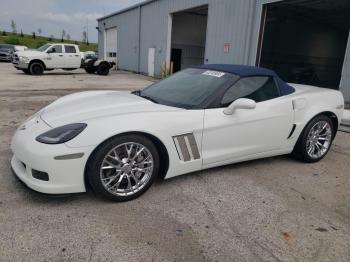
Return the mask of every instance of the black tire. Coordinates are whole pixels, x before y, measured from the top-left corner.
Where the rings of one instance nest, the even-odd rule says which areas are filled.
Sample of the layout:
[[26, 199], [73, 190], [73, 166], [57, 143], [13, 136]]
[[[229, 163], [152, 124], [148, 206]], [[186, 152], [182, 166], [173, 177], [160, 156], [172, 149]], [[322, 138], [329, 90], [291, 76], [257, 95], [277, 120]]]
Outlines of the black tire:
[[95, 72], [96, 71], [92, 68], [85, 68], [86, 73], [90, 74], [94, 74]]
[[97, 74], [100, 75], [108, 75], [109, 73], [110, 67], [107, 63], [103, 62], [99, 64], [97, 68]]
[[22, 71], [26, 74], [30, 74], [30, 71], [27, 69], [22, 69]]
[[[314, 163], [319, 161], [325, 157], [330, 149], [334, 138], [334, 132], [335, 132], [333, 124], [330, 118], [324, 115], [319, 115], [312, 119], [306, 126], [299, 137], [299, 138], [296, 144], [292, 153], [292, 156], [297, 159], [304, 162], [309, 163]], [[326, 151], [321, 155], [317, 157], [311, 157], [307, 151], [307, 140], [311, 130], [316, 124], [322, 122], [327, 122], [330, 128], [331, 132], [331, 136], [330, 140], [329, 145]]]
[[32, 62], [34, 63], [30, 64], [29, 70], [32, 75], [42, 75], [44, 71], [44, 66], [39, 62]]
[[[144, 136], [140, 135], [125, 135], [112, 138], [108, 140], [99, 146], [89, 159], [87, 164], [86, 173], [88, 181], [94, 192], [98, 195], [102, 197], [113, 201], [120, 202], [128, 201], [134, 199], [138, 197], [147, 191], [154, 181], [158, 175], [159, 171], [159, 154], [156, 147], [151, 140]], [[136, 143], [145, 147], [152, 156], [153, 160], [153, 170], [149, 178], [142, 188], [138, 191], [130, 195], [125, 196], [114, 194], [107, 190], [103, 184], [100, 173], [105, 157], [114, 149], [119, 146], [121, 146], [126, 143]]]

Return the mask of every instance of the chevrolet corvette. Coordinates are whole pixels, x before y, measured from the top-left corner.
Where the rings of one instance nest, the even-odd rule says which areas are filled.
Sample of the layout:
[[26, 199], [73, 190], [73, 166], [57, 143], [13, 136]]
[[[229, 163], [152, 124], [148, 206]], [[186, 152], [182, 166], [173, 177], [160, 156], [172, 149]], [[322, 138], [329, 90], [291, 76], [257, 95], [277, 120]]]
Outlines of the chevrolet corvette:
[[223, 165], [261, 158], [289, 154], [305, 162], [317, 162], [327, 155], [337, 131], [344, 107], [344, 100], [340, 91], [297, 84], [287, 84], [274, 71], [256, 67], [232, 65], [203, 65], [181, 71], [166, 79], [155, 83], [145, 89], [132, 92], [106, 91], [90, 91], [73, 94], [60, 98], [36, 113], [21, 125], [14, 134], [11, 146], [13, 153], [11, 164], [13, 170], [17, 177], [33, 190], [48, 194], [61, 194], [85, 192], [89, 186], [100, 196], [116, 201], [125, 201], [133, 199], [144, 193], [152, 184], [157, 177], [169, 178], [192, 172]]

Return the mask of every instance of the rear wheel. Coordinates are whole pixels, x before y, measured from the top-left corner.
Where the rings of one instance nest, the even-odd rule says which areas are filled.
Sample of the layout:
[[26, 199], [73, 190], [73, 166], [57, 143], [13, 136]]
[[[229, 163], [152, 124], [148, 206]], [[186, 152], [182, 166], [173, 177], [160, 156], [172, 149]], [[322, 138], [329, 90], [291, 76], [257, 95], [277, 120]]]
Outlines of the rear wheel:
[[334, 134], [334, 129], [333, 124], [330, 118], [324, 115], [320, 115], [311, 120], [305, 128], [300, 136], [292, 154], [297, 158], [305, 162], [311, 163], [319, 161], [327, 154], [331, 146], [333, 140]]
[[41, 63], [37, 62], [33, 62], [30, 66], [29, 69], [31, 74], [34, 75], [42, 75], [44, 71], [44, 67]]
[[94, 191], [101, 196], [114, 201], [127, 201], [136, 198], [145, 192], [151, 186], [159, 171], [159, 154], [154, 144], [146, 137], [138, 135], [127, 135], [111, 139], [101, 145], [90, 159], [87, 168], [87, 176], [90, 184]]

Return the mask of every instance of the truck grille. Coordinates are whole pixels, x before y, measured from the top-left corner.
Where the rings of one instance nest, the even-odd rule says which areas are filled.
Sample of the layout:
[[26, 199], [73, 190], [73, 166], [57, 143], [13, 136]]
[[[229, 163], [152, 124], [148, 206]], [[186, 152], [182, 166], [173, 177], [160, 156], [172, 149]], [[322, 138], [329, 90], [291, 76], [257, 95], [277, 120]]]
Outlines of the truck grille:
[[18, 63], [19, 62], [19, 58], [17, 54], [14, 54], [12, 58], [12, 62], [14, 63]]

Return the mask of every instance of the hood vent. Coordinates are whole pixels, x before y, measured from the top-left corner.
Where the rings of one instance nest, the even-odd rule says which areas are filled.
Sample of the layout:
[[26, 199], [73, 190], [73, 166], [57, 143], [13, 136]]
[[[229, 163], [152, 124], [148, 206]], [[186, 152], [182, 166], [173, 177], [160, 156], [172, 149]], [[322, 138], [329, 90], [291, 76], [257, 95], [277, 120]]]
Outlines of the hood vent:
[[200, 155], [196, 141], [194, 136], [193, 133], [189, 133], [191, 134], [186, 134], [172, 137], [174, 141], [180, 160], [186, 162], [194, 160], [200, 159]]

